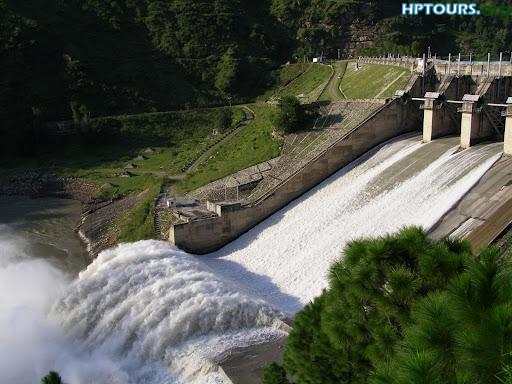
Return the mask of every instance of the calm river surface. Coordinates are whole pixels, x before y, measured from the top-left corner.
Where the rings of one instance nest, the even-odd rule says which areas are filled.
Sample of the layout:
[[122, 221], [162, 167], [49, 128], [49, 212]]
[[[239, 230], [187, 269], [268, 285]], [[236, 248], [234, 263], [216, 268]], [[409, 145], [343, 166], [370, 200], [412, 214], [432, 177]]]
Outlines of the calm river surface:
[[33, 257], [45, 259], [63, 271], [75, 275], [86, 267], [90, 261], [87, 253], [77, 234], [74, 230], [79, 222], [81, 209], [80, 202], [65, 199], [47, 198], [32, 199], [25, 197], [0, 197], [0, 235], [14, 236], [23, 240], [29, 252]]

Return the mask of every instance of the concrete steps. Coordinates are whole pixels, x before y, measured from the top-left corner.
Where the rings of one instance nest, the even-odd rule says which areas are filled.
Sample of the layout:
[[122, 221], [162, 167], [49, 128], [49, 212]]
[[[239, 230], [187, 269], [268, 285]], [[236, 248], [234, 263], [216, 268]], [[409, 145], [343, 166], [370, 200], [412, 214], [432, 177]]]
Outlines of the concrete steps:
[[286, 151], [270, 173], [264, 178], [247, 198], [248, 201], [252, 202], [256, 201], [289, 177], [298, 169], [304, 166], [310, 161], [326, 150], [334, 143], [351, 130], [355, 128], [367, 117], [382, 105], [381, 103], [363, 102], [339, 102], [337, 103], [332, 103], [320, 111], [324, 115], [316, 121], [314, 129], [308, 132], [296, 134], [290, 141], [286, 147]]

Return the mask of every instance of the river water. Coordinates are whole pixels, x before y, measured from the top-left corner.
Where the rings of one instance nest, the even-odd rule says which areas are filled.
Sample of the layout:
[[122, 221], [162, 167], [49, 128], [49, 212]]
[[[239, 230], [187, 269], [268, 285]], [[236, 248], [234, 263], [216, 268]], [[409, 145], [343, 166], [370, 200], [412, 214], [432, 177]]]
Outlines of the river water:
[[[405, 225], [419, 225], [428, 229], [462, 197], [501, 156], [502, 144], [481, 145], [464, 151], [458, 151], [456, 138], [445, 138], [423, 145], [417, 135], [394, 140], [374, 150], [345, 168], [220, 251], [203, 257], [195, 257], [156, 240], [123, 245], [103, 252], [85, 269], [87, 258], [78, 248], [73, 232], [76, 212], [72, 202], [61, 205], [57, 202], [39, 205], [35, 202], [6, 202], [2, 230], [0, 237], [0, 382], [34, 383], [50, 369], [59, 370], [68, 384], [121, 384], [222, 383], [224, 379], [214, 363], [226, 350], [272, 341], [283, 337], [279, 320], [293, 314], [314, 297], [327, 285], [327, 272], [330, 264], [341, 257], [344, 244], [366, 234], [376, 236], [392, 232]], [[77, 270], [82, 270], [77, 278], [73, 277]]]
[[71, 200], [52, 198], [43, 198], [35, 199], [15, 197], [0, 197], [0, 235], [23, 239], [23, 247], [26, 253], [35, 258], [45, 260], [69, 274], [76, 275], [90, 263], [90, 259], [77, 234], [74, 230], [79, 222], [81, 210], [80, 202]]

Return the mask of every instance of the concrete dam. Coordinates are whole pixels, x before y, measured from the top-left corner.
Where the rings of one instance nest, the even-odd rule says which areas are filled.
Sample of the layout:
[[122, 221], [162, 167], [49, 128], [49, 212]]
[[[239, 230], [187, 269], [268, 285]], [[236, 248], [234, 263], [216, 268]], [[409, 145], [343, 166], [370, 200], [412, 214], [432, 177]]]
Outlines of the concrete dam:
[[[292, 316], [326, 287], [328, 267], [341, 256], [343, 247], [349, 241], [365, 235], [379, 235], [395, 231], [404, 225], [418, 225], [431, 229], [489, 171], [502, 155], [502, 143], [480, 144], [459, 152], [458, 137], [449, 137], [422, 144], [420, 135], [407, 133], [374, 148], [219, 251], [201, 256], [190, 255], [164, 242], [148, 241], [122, 245], [104, 252], [68, 286], [62, 298], [50, 313], [67, 333], [85, 344], [78, 350], [66, 351], [66, 366], [72, 369], [78, 365], [84, 352], [107, 364], [87, 368], [98, 383], [122, 383], [125, 377], [152, 384], [175, 383], [231, 383], [219, 365], [230, 351], [250, 346], [276, 342], [287, 336], [288, 328], [282, 321]], [[53, 350], [60, 352], [60, 343]]]
[[436, 60], [366, 58], [358, 60], [358, 66], [373, 63], [411, 67], [412, 76], [405, 90], [396, 92], [396, 96], [381, 103], [372, 100], [335, 102], [323, 107], [322, 117], [318, 119], [312, 131], [290, 138], [292, 150], [287, 151], [286, 141], [281, 157], [238, 173], [199, 190], [193, 197], [200, 201], [192, 209], [173, 207], [173, 211], [178, 219], [163, 236], [182, 249], [195, 254], [204, 254], [218, 250], [356, 159], [386, 141], [409, 132], [423, 132], [418, 141], [425, 143], [450, 135], [458, 137], [458, 148], [463, 150], [487, 140], [504, 142], [504, 155], [512, 154], [512, 99], [507, 96], [512, 94], [510, 76], [502, 76], [508, 71], [512, 75], [512, 68], [488, 66], [487, 70], [478, 74], [470, 73], [477, 70], [462, 65], [452, 66]]

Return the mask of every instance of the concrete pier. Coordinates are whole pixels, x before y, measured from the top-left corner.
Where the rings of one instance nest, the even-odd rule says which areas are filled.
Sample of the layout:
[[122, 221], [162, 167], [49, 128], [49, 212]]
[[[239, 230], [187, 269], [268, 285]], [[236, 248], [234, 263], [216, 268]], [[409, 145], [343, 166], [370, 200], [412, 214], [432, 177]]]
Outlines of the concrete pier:
[[506, 102], [507, 106], [505, 114], [506, 119], [505, 122], [504, 145], [504, 154], [508, 155], [512, 155], [512, 97], [509, 97]]
[[423, 130], [423, 142], [427, 143], [431, 141], [435, 138], [440, 136], [439, 132], [442, 128], [442, 123], [441, 114], [442, 102], [440, 93], [430, 92], [425, 93], [425, 102], [423, 106], [424, 113]]
[[448, 104], [445, 103], [445, 98], [443, 94], [435, 92], [427, 92], [425, 95], [425, 101], [422, 107], [424, 112], [423, 129], [423, 142], [427, 143], [437, 138], [451, 133], [455, 130], [452, 119], [450, 117], [450, 112]]
[[480, 109], [481, 97], [478, 95], [468, 95], [463, 96], [463, 103], [462, 107], [459, 111], [462, 113], [461, 124], [461, 140], [460, 142], [461, 148], [466, 149], [473, 145], [475, 141], [479, 136], [480, 126]]

